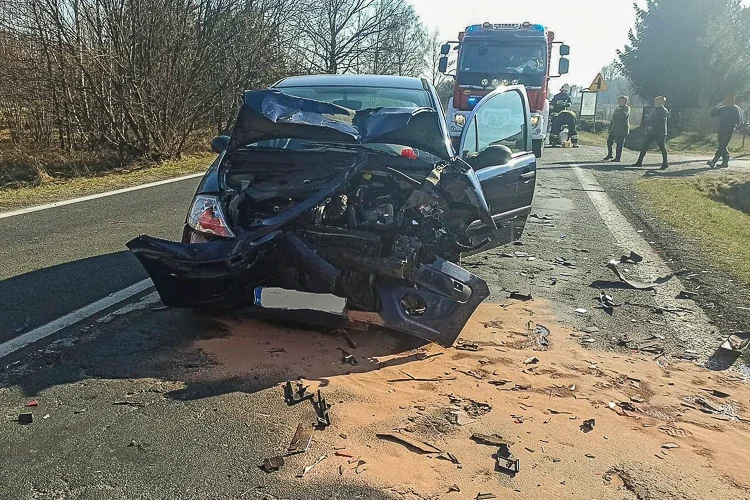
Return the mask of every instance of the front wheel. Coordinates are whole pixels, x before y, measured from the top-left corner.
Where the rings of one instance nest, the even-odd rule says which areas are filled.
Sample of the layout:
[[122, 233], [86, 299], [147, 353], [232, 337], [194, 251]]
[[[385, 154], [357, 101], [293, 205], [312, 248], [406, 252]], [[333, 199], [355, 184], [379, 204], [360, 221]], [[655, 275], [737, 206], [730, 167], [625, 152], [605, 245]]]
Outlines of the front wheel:
[[541, 158], [543, 153], [544, 147], [544, 142], [546, 142], [542, 139], [533, 139], [532, 142], [532, 150], [536, 158]]

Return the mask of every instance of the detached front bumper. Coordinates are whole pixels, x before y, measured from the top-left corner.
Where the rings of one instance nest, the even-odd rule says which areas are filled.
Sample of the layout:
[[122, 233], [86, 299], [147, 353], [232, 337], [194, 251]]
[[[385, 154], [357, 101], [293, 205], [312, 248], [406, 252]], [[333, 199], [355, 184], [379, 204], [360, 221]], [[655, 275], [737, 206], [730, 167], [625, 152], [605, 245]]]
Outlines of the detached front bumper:
[[[490, 293], [486, 282], [457, 265], [439, 258], [428, 264], [421, 264], [402, 278], [375, 275], [373, 285], [379, 307], [371, 312], [351, 308], [350, 301], [342, 292], [345, 273], [324, 259], [295, 233], [275, 231], [254, 240], [215, 240], [205, 243], [177, 243], [147, 236], [138, 237], [126, 244], [148, 272], [165, 305], [186, 308], [205, 308], [223, 306], [251, 306], [257, 313], [294, 320], [309, 320], [314, 317], [316, 323], [327, 322], [333, 324], [348, 321], [371, 324], [406, 333], [447, 347], [453, 344], [473, 312]], [[300, 292], [334, 295], [347, 299], [343, 315], [291, 303], [289, 309], [266, 309], [257, 298], [263, 287], [285, 287], [275, 277], [288, 272], [290, 267], [293, 274], [303, 274], [316, 284], [315, 290], [296, 290]], [[279, 255], [283, 255], [284, 266], [279, 265]]]

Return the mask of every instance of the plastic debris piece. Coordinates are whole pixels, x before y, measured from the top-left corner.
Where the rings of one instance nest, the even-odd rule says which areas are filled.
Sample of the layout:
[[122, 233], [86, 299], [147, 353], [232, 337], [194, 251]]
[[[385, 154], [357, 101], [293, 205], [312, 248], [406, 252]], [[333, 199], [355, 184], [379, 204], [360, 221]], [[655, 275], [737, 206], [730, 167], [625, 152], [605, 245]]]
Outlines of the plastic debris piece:
[[421, 453], [428, 454], [436, 453], [441, 454], [444, 452], [438, 448], [426, 443], [419, 441], [401, 433], [377, 433], [376, 436], [380, 439], [396, 441], [412, 449], [414, 449]]
[[748, 345], [750, 345], [750, 332], [739, 332], [731, 334], [722, 344], [720, 348], [727, 350], [738, 353], [741, 353], [747, 349]]
[[588, 313], [587, 309], [583, 308], [578, 308], [574, 311], [578, 314], [585, 315]]
[[625, 255], [621, 256], [620, 261], [622, 263], [630, 263], [637, 264], [643, 261], [643, 257], [636, 253], [632, 251], [631, 250], [630, 255]]
[[24, 323], [19, 327], [14, 330], [14, 334], [19, 334], [29, 328], [30, 324], [30, 317], [26, 316]]
[[475, 500], [490, 500], [498, 498], [495, 494], [491, 493], [478, 493], [476, 497], [475, 496]]
[[313, 405], [316, 412], [318, 426], [324, 428], [331, 425], [330, 415], [329, 413], [330, 405], [328, 405], [325, 399], [321, 394], [321, 390], [317, 390], [317, 401], [313, 398]]
[[531, 364], [535, 364], [539, 362], [539, 359], [535, 357], [529, 357], [531, 358], [526, 359], [523, 363], [527, 365]]
[[580, 429], [585, 433], [587, 433], [593, 431], [596, 422], [595, 419], [587, 419], [581, 424]]
[[681, 299], [696, 300], [698, 297], [698, 293], [695, 292], [682, 290], [679, 293], [676, 297], [677, 299]]
[[303, 385], [301, 381], [295, 381], [295, 387], [293, 387], [291, 381], [287, 381], [284, 387], [284, 395], [287, 405], [291, 406], [305, 400], [313, 398], [313, 393], [307, 393], [308, 387]]
[[632, 288], [639, 290], [652, 290], [657, 285], [665, 283], [675, 276], [673, 274], [662, 277], [651, 283], [646, 283], [634, 280], [631, 280], [623, 276], [618, 267], [618, 261], [612, 260], [605, 266], [613, 271], [620, 281], [628, 285]]
[[50, 414], [45, 414], [42, 418], [46, 420], [46, 419], [50, 418]]
[[28, 402], [24, 405], [27, 407], [35, 407], [39, 405], [38, 401], [34, 400]]
[[20, 413], [17, 420], [19, 424], [23, 425], [27, 425], [33, 423], [33, 414], [31, 413]]
[[470, 438], [477, 443], [487, 445], [498, 447], [504, 444], [510, 443], [501, 436], [496, 434], [490, 435], [478, 433], [474, 433]]
[[662, 445], [662, 448], [667, 449], [675, 449], [679, 448], [679, 445], [675, 443], [673, 443], [669, 442], [671, 443], [666, 443]]
[[453, 347], [458, 350], [475, 351], [479, 351], [481, 347], [477, 344], [472, 342], [464, 341], [460, 341]]
[[562, 411], [548, 408], [548, 410], [551, 414], [556, 415], [561, 414], [568, 415], [572, 415], [572, 412]]
[[459, 486], [456, 484], [454, 484], [449, 487], [448, 492], [459, 492], [461, 491]]
[[297, 427], [296, 431], [287, 449], [287, 454], [294, 454], [306, 452], [311, 443], [312, 433], [312, 428], [311, 426], [300, 423]]
[[308, 473], [318, 464], [327, 458], [327, 456], [326, 455], [322, 455], [312, 464], [308, 466], [304, 467], [304, 468], [301, 473], [297, 474], [297, 477], [300, 478], [304, 476]]
[[514, 458], [510, 450], [510, 446], [506, 443], [503, 443], [498, 449], [496, 453], [496, 470], [508, 473], [514, 475], [520, 471], [520, 464], [519, 460]]

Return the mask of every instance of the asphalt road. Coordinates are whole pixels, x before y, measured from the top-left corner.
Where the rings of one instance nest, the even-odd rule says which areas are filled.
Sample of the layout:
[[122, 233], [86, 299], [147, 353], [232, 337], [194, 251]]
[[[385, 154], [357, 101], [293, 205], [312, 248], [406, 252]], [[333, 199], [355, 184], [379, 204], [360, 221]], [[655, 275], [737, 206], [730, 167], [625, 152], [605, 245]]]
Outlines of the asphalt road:
[[[328, 479], [290, 486], [256, 468], [270, 450], [283, 449], [299, 414], [283, 405], [275, 386], [298, 375], [266, 366], [251, 376], [217, 370], [217, 361], [195, 346], [195, 341], [229, 335], [226, 325], [207, 315], [178, 310], [154, 311], [147, 307], [104, 323], [89, 320], [71, 334], [0, 370], [0, 406], [8, 418], [0, 424], [0, 447], [13, 451], [0, 456], [0, 499], [50, 498], [268, 498], [361, 499], [399, 498], [361, 484]], [[681, 268], [679, 241], [661, 238], [640, 214], [628, 187], [648, 170], [618, 169], [598, 162], [603, 152], [595, 147], [575, 150], [547, 150], [539, 174], [534, 213], [542, 217], [530, 220], [520, 244], [470, 258], [465, 265], [490, 283], [493, 302], [507, 302], [509, 290], [527, 291], [551, 304], [560, 323], [579, 329], [596, 327], [591, 347], [613, 350], [626, 349], [621, 340], [643, 340], [658, 334], [660, 345], [673, 356], [695, 352], [704, 360], [711, 359], [722, 332], [721, 320], [703, 324], [704, 312], [691, 301], [685, 314], [655, 314], [650, 308], [662, 305], [663, 294], [630, 290], [619, 284], [603, 263], [628, 251], [626, 244], [646, 244], [645, 254], [669, 246], [675, 257], [667, 265]], [[28, 316], [34, 327], [141, 280], [146, 276], [124, 248], [125, 241], [140, 233], [177, 238], [197, 179], [0, 220], [5, 240], [0, 253], [0, 287], [4, 298], [0, 320], [0, 343]], [[610, 316], [595, 306], [600, 290], [613, 295], [618, 302], [635, 302], [642, 306], [623, 307]], [[21, 426], [11, 420], [28, 399], [39, 399], [34, 426]], [[344, 373], [345, 367], [311, 360], [319, 380]], [[665, 175], [687, 175], [702, 168], [696, 162], [677, 165]], [[392, 336], [382, 342], [401, 351], [409, 347], [410, 340]], [[722, 273], [712, 272], [703, 280], [721, 286]], [[602, 195], [617, 203], [602, 212]], [[264, 352], [274, 339], [259, 340], [258, 344]], [[309, 455], [295, 460], [293, 467], [303, 466]], [[618, 206], [627, 218], [615, 218]]]
[[143, 233], [173, 239], [180, 237], [186, 211], [200, 178], [173, 183], [11, 217], [0, 219], [0, 231], [3, 240], [0, 246], [0, 295], [3, 299], [0, 305], [0, 343], [16, 335], [15, 331], [28, 321], [29, 329], [37, 327], [146, 278], [145, 271], [125, 247], [127, 241]]

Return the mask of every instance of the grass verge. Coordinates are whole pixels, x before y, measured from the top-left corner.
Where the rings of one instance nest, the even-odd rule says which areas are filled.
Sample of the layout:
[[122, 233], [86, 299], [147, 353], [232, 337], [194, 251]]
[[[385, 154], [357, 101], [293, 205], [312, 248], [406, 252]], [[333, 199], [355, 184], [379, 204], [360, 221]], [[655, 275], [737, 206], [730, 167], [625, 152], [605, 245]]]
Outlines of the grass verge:
[[737, 192], [737, 186], [750, 186], [750, 176], [712, 176], [708, 175], [692, 179], [643, 179], [638, 182], [638, 188], [645, 194], [654, 213], [670, 224], [680, 232], [695, 241], [706, 255], [721, 268], [746, 282], [750, 282], [750, 215], [727, 204], [732, 202], [727, 193]]
[[[668, 150], [677, 153], [697, 153], [709, 155], [715, 153], [717, 146], [715, 134], [702, 137], [692, 133], [685, 133], [668, 140]], [[735, 158], [750, 157], [750, 137], [747, 138], [745, 148], [742, 148], [742, 136], [739, 134], [735, 134], [729, 146], [730, 154]], [[607, 140], [607, 131], [595, 133], [579, 131], [579, 140], [583, 145], [598, 146], [606, 146]]]
[[35, 186], [4, 189], [0, 190], [0, 211], [4, 211], [69, 199], [162, 180], [207, 170], [216, 155], [210, 154], [198, 154], [184, 157], [178, 160], [172, 160], [94, 175], [59, 180], [49, 179]]

